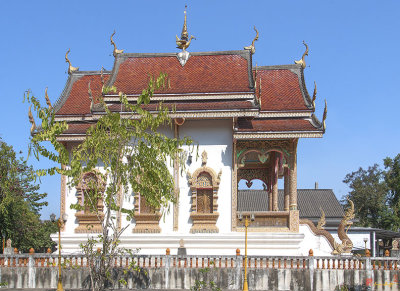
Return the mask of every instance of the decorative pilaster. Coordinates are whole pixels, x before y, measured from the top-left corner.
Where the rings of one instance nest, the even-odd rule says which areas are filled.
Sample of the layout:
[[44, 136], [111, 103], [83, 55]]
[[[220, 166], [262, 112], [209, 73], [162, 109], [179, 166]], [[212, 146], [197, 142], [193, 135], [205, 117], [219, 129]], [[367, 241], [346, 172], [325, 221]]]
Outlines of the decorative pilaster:
[[284, 170], [284, 211], [289, 211], [290, 198], [290, 194], [289, 189], [290, 189], [289, 176], [289, 169], [286, 167]]
[[232, 231], [236, 231], [237, 227], [237, 186], [238, 188], [237, 173], [238, 169], [237, 168], [237, 161], [236, 157], [237, 157], [236, 151], [237, 147], [236, 144], [236, 140], [233, 141], [232, 168], [232, 206], [231, 229]]
[[271, 173], [273, 174], [272, 184], [273, 182], [272, 189], [272, 211], [278, 211], [278, 177], [279, 173], [278, 172], [279, 170], [277, 169], [278, 157], [276, 153], [273, 154], [273, 160], [272, 169]]
[[[63, 217], [63, 215], [66, 211], [65, 207], [66, 201], [66, 190], [67, 178], [65, 175], [61, 175], [61, 189], [60, 194], [61, 192], [60, 203], [60, 217]], [[61, 229], [63, 232], [65, 228], [65, 223], [63, 223]], [[65, 165], [61, 165], [61, 169], [65, 169]]]
[[290, 210], [297, 210], [297, 147], [298, 139], [293, 140], [292, 149], [291, 165], [290, 174], [290, 207], [289, 205]]
[[[173, 231], [178, 231], [179, 227], [179, 164], [178, 155], [175, 157], [173, 174], [174, 178], [174, 193], [176, 202], [174, 203], [173, 212]], [[176, 123], [174, 123], [174, 138], [179, 139], [179, 125]]]

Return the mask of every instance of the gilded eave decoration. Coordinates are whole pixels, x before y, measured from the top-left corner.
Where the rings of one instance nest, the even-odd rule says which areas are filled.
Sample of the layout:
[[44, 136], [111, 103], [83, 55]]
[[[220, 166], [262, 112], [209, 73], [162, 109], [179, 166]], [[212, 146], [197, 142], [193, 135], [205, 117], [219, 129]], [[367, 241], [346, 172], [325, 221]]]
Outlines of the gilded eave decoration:
[[301, 65], [301, 66], [304, 70], [306, 66], [305, 57], [306, 56], [308, 56], [309, 49], [307, 44], [306, 44], [304, 40], [303, 39], [303, 43], [306, 48], [305, 52], [303, 54], [301, 59], [297, 61], [293, 61], [295, 62], [295, 64]]

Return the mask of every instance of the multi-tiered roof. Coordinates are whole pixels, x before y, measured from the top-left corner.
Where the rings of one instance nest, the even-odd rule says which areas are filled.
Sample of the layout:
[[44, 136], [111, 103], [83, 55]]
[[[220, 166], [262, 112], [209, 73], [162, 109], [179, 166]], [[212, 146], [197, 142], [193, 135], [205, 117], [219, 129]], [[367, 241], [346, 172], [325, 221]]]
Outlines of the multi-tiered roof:
[[177, 45], [183, 50], [179, 53], [125, 53], [117, 49], [113, 39], [115, 61], [112, 71], [79, 71], [70, 64], [69, 75], [65, 88], [55, 106], [56, 120], [66, 120], [70, 126], [61, 139], [83, 139], [86, 131], [104, 112], [104, 108], [91, 101], [91, 96], [102, 96], [108, 107], [113, 111], [118, 111], [124, 114], [124, 109], [119, 102], [118, 93], [102, 93], [102, 86], [116, 86], [117, 92], [124, 92], [130, 101], [134, 102], [148, 83], [150, 76], [158, 76], [161, 72], [169, 75], [169, 87], [163, 90], [156, 91], [149, 104], [143, 107], [150, 111], [156, 111], [160, 100], [166, 106], [176, 109], [171, 114], [171, 118], [200, 119], [234, 118], [233, 136], [237, 139], [321, 137], [325, 130], [324, 122], [326, 115], [325, 110], [323, 122], [319, 121], [313, 113], [315, 109], [315, 93], [312, 99], [306, 88], [304, 80], [305, 56], [308, 51], [304, 54], [302, 60], [293, 65], [265, 66], [257, 67], [252, 64], [252, 55], [255, 51], [254, 42], [243, 50], [210, 52], [188, 52], [186, 49], [190, 42], [186, 28], [186, 17], [181, 39], [177, 38]]

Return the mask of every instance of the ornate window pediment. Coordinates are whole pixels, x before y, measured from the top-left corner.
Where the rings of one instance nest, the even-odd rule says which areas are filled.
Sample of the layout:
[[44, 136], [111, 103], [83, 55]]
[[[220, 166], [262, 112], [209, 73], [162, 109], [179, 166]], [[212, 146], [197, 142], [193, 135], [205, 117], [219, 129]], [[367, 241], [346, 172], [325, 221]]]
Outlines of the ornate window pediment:
[[[83, 207], [83, 211], [78, 211], [75, 215], [78, 221], [79, 225], [75, 230], [76, 233], [96, 233], [101, 232], [101, 224], [104, 216], [103, 211], [104, 207], [103, 202], [103, 195], [105, 188], [106, 183], [98, 172], [89, 172], [83, 174], [81, 181], [77, 187], [77, 195], [78, 203]], [[93, 207], [97, 207], [97, 211], [93, 211]], [[89, 202], [85, 201], [86, 199], [90, 199]]]
[[207, 160], [207, 154], [204, 150], [202, 154], [202, 167], [198, 168], [192, 175], [188, 173], [190, 187], [192, 194], [192, 201], [191, 214], [190, 216], [193, 222], [193, 225], [190, 231], [193, 233], [214, 232], [218, 232], [216, 222], [219, 217], [217, 199], [218, 201], [218, 192], [222, 170], [218, 174], [211, 168], [206, 166]]

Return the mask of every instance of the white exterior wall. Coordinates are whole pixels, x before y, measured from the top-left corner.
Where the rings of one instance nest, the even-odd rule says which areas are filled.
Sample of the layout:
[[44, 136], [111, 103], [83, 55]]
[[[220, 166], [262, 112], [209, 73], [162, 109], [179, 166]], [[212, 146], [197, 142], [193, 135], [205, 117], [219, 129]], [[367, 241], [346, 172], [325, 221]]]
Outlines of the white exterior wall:
[[[180, 137], [190, 136], [199, 147], [198, 151], [199, 157], [196, 161], [196, 152], [192, 152], [192, 164], [187, 169], [191, 174], [201, 167], [201, 155], [204, 150], [208, 153], [207, 166], [213, 169], [218, 174], [221, 169], [222, 171], [221, 179], [218, 192], [218, 208], [219, 216], [217, 224], [220, 233], [226, 233], [231, 232], [231, 203], [232, 159], [232, 120], [199, 120], [195, 121], [186, 121], [180, 128]], [[191, 204], [191, 192], [186, 175], [179, 177], [180, 196], [179, 203], [179, 233], [189, 233], [192, 223], [190, 218]]]

